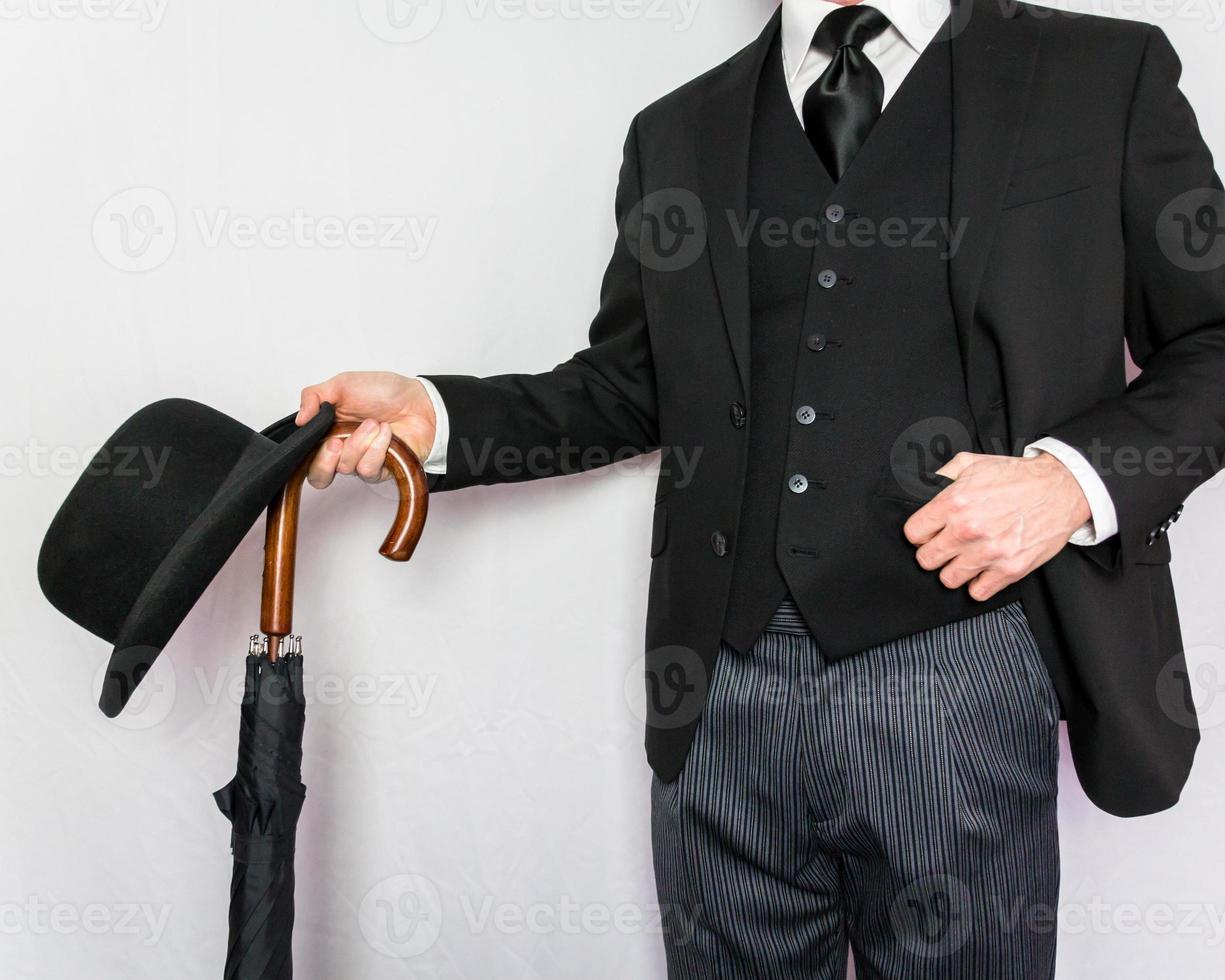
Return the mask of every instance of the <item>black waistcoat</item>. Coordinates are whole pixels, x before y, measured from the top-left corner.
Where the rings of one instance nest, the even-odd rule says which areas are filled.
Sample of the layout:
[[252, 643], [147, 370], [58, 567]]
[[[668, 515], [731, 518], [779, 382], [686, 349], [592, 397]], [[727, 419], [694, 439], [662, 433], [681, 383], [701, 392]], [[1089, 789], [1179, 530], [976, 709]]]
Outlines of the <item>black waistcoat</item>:
[[759, 81], [753, 125], [748, 187], [751, 342], [748, 469], [735, 548], [735, 564], [724, 637], [737, 650], [749, 648], [789, 592], [825, 654], [837, 657], [982, 612], [1017, 598], [1010, 590], [985, 605], [943, 587], [935, 575], [920, 569], [901, 531], [907, 516], [940, 489], [933, 472], [956, 452], [975, 446], [949, 292], [949, 254], [958, 238], [948, 219], [951, 160], [951, 67], [948, 44], [933, 43], [912, 69], [841, 181], [835, 183], [815, 156], [791, 105], [776, 44]]

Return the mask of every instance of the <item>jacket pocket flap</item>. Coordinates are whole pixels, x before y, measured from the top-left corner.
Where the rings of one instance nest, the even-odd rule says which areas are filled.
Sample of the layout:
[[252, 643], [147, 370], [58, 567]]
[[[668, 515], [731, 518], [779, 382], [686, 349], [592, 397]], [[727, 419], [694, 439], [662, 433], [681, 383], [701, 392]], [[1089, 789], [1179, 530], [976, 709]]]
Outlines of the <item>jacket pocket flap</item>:
[[1031, 168], [1015, 172], [1009, 185], [1002, 207], [1006, 209], [1059, 197], [1097, 184], [1102, 180], [1105, 170], [1099, 152], [1088, 151], [1069, 157], [1065, 157]]

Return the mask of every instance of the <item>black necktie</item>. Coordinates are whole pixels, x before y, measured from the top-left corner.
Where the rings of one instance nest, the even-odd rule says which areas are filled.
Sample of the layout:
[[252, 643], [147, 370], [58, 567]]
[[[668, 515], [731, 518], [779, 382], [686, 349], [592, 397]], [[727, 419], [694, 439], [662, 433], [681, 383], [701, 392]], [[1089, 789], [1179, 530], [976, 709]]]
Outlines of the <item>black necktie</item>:
[[807, 92], [803, 104], [803, 118], [806, 132], [813, 147], [835, 181], [841, 178], [881, 114], [885, 87], [881, 75], [862, 50], [863, 46], [886, 29], [891, 22], [877, 9], [861, 4], [843, 6], [826, 16], [815, 33], [812, 46], [832, 57], [831, 63]]

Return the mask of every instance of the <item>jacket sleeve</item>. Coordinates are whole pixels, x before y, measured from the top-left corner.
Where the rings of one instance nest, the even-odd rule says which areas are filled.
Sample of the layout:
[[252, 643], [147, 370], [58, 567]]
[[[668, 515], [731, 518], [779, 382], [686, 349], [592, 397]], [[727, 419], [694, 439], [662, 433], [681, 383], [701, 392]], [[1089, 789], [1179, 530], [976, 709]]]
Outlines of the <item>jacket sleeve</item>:
[[1150, 27], [1135, 86], [1128, 124], [1121, 193], [1126, 263], [1125, 331], [1132, 357], [1143, 371], [1124, 392], [1049, 430], [1049, 434], [1081, 451], [1105, 482], [1116, 508], [1120, 528], [1115, 560], [1132, 561], [1162, 535], [1190, 492], [1220, 469], [1225, 448], [1225, 195], [1190, 106], [1177, 87], [1182, 65], [1162, 31]]
[[634, 121], [627, 138], [616, 197], [617, 240], [602, 285], [599, 309], [589, 329], [589, 347], [542, 375], [510, 374], [485, 378], [428, 375], [446, 404], [450, 429], [445, 474], [432, 481], [433, 490], [449, 490], [474, 485], [521, 481], [587, 470], [657, 448], [658, 438], [656, 383], [642, 290], [640, 265], [629, 249], [624, 231], [627, 217], [642, 198]]

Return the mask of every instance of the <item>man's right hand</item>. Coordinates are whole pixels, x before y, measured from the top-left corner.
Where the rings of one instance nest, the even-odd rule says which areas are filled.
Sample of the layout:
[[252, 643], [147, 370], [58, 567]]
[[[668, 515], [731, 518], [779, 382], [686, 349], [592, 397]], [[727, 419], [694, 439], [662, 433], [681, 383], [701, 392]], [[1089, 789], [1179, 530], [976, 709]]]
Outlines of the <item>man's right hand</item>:
[[334, 438], [327, 440], [316, 455], [306, 478], [311, 486], [320, 489], [328, 487], [337, 473], [356, 474], [368, 482], [376, 482], [389, 477], [384, 465], [392, 434], [398, 436], [424, 462], [434, 443], [436, 420], [433, 405], [425, 388], [419, 380], [388, 372], [346, 372], [303, 390], [296, 424], [301, 426], [318, 413], [321, 403], [329, 401], [335, 408], [337, 421], [354, 421], [362, 424], [348, 439]]

